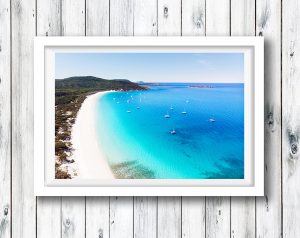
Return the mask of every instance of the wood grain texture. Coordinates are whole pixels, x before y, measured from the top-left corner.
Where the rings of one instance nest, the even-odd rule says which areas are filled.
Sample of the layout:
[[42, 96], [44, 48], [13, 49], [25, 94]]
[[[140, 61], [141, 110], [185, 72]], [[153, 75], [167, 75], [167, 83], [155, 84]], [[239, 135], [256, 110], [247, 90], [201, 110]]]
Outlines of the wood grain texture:
[[181, 0], [158, 0], [158, 35], [161, 36], [177, 36], [181, 35]]
[[206, 35], [209, 36], [228, 36], [230, 33], [230, 1], [228, 0], [208, 0], [210, 1], [206, 1]]
[[64, 238], [84, 238], [85, 236], [85, 205], [84, 198], [80, 197], [68, 197], [64, 198], [63, 196], [62, 201], [62, 216], [61, 220], [62, 224], [61, 231], [61, 237]]
[[272, 1], [268, 0], [258, 0], [256, 3], [256, 34], [259, 36], [264, 36], [265, 44], [265, 94], [265, 172], [265, 196], [256, 199], [256, 229], [257, 237], [280, 237], [282, 227], [281, 208], [281, 0]]
[[[37, 237], [41, 238], [49, 236], [50, 237], [57, 238], [61, 237], [61, 197], [37, 197], [37, 228]], [[37, 8], [37, 19], [36, 17], [37, 35], [40, 36], [57, 36], [61, 35], [62, 31], [61, 26], [61, 4], [59, 0], [38, 0], [36, 4]]]
[[86, 237], [108, 238], [109, 236], [109, 197], [87, 197], [86, 200]]
[[[206, 237], [212, 238], [215, 237], [230, 237], [230, 232], [231, 228], [230, 223], [230, 197], [207, 197], [206, 202]], [[230, 35], [230, 0], [211, 0], [206, 2], [206, 35], [211, 36], [217, 36], [219, 35], [226, 36]]]
[[0, 114], [0, 238], [6, 238], [10, 237], [11, 232], [11, 194], [10, 190], [11, 182], [10, 176], [11, 172], [11, 88], [10, 61], [11, 57], [10, 52], [11, 47], [10, 36], [10, 5], [9, 1], [0, 0], [0, 20], [1, 24], [0, 31], [0, 109], [1, 107]]
[[[80, 238], [85, 237], [85, 197], [62, 197], [62, 217], [61, 222], [62, 238], [68, 238], [70, 237], [75, 238]], [[86, 31], [85, 24], [85, 0], [62, 0], [62, 34], [68, 36], [84, 36]]]
[[300, 25], [299, 21], [300, 17], [300, 3], [296, 0], [290, 0], [283, 2], [282, 14], [282, 32], [284, 36], [282, 39], [282, 101], [282, 118], [283, 122], [282, 133], [282, 164], [283, 168], [282, 172], [283, 204], [283, 237], [299, 237], [300, 231], [300, 216], [298, 212], [300, 207], [300, 195], [299, 182], [300, 176], [299, 159], [300, 119], [300, 102], [299, 98], [300, 88], [300, 48], [299, 44], [300, 34]]
[[[134, 197], [134, 238], [157, 238], [157, 197]], [[157, 31], [158, 27], [157, 20], [157, 0], [134, 0], [134, 36], [157, 36], [158, 32]]]
[[158, 197], [158, 204], [157, 237], [160, 238], [166, 238], [164, 237], [173, 238], [180, 238], [181, 236], [181, 197]]
[[156, 36], [157, 34], [157, 0], [135, 0], [134, 3], [134, 35], [137, 36]]
[[182, 35], [185, 36], [204, 36], [205, 34], [205, 0], [182, 0]]
[[[109, 222], [110, 210], [109, 212], [110, 201], [109, 197], [86, 197], [86, 237], [108, 238], [110, 234], [110, 226]], [[109, 36], [109, 0], [86, 0], [86, 36]]]
[[110, 238], [132, 238], [133, 236], [133, 199], [132, 197], [111, 197], [110, 200]]
[[[246, 237], [248, 238], [255, 237], [255, 198], [251, 197], [231, 197], [231, 238], [242, 237]], [[255, 27], [255, 2], [250, 0], [231, 0], [231, 36], [254, 36], [256, 28]]]
[[69, 36], [80, 36], [85, 35], [85, 0], [61, 0], [62, 2], [62, 31], [62, 35]]
[[12, 29], [11, 33], [12, 35], [11, 42], [12, 46], [11, 53], [12, 91], [12, 182], [12, 237], [36, 237], [36, 199], [33, 193], [33, 101], [33, 38], [35, 35], [35, 20], [36, 16], [35, 1], [31, 0], [26, 1], [16, 0], [11, 0], [11, 12], [12, 20], [11, 25]]
[[109, 0], [86, 0], [86, 35], [89, 36], [108, 36], [109, 34]]
[[49, 237], [54, 238], [60, 238], [61, 236], [61, 197], [39, 197], [37, 201], [37, 218], [36, 222], [37, 236], [39, 238]]
[[134, 238], [156, 238], [157, 236], [157, 206], [158, 198], [156, 197], [135, 197], [134, 200]]
[[206, 210], [205, 203], [205, 198], [203, 197], [182, 197], [182, 238], [190, 238], [205, 237], [206, 230], [205, 229], [205, 224], [206, 218], [205, 214]]
[[[182, 197], [182, 222], [182, 238], [188, 238], [205, 237], [206, 230], [206, 215], [205, 217], [206, 212], [205, 197]], [[182, 36], [205, 36], [205, 0], [182, 0]]]
[[110, 35], [113, 36], [132, 36], [134, 27], [133, 24], [133, 0], [110, 0]]

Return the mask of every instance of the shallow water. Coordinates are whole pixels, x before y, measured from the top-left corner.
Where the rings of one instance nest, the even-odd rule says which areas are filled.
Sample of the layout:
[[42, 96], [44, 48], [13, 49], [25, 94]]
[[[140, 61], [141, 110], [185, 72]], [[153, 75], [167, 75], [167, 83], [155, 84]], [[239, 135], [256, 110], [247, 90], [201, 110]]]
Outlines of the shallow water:
[[[235, 179], [244, 178], [244, 84], [202, 84], [211, 86], [211, 88], [194, 88], [189, 86], [196, 84], [176, 84], [161, 84], [157, 86], [151, 86], [149, 91], [112, 92], [100, 97], [97, 104], [97, 130], [99, 138], [99, 143], [113, 171], [118, 178], [149, 178], [172, 179], [202, 179], [206, 178], [221, 179]], [[172, 130], [176, 130], [176, 134], [170, 134]], [[171, 118], [165, 118], [166, 113]], [[187, 114], [182, 114], [183, 110]]]

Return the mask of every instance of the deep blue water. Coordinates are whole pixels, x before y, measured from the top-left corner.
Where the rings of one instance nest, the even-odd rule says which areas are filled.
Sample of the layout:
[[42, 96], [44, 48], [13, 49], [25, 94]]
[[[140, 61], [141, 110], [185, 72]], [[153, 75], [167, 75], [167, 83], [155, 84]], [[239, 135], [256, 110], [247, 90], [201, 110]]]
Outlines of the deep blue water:
[[[202, 85], [200, 84], [167, 83], [156, 85], [150, 85], [150, 90], [144, 91], [116, 92], [109, 93], [99, 98], [97, 106], [97, 130], [99, 137], [99, 142], [111, 167], [117, 176], [122, 178], [196, 179], [206, 178], [217, 179], [236, 179], [244, 177], [244, 84], [201, 84], [210, 86], [210, 88], [192, 88], [191, 85]], [[170, 134], [172, 130], [176, 130], [176, 134]], [[164, 118], [167, 113], [171, 118]], [[184, 110], [187, 114], [181, 114]]]

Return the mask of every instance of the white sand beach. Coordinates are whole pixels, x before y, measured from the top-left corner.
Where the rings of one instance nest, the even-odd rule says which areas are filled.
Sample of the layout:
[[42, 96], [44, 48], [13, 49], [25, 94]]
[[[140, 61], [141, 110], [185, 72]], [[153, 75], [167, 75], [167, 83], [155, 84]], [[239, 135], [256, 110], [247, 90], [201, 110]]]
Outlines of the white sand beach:
[[77, 176], [74, 178], [87, 179], [110, 179], [114, 178], [114, 177], [107, 162], [104, 157], [100, 147], [99, 146], [96, 129], [96, 104], [99, 97], [103, 96], [107, 91], [103, 92], [99, 92], [95, 94], [88, 96], [82, 104], [77, 116], [75, 123], [72, 128], [71, 139], [73, 145], [74, 151], [72, 157], [74, 160], [74, 166], [77, 171]]

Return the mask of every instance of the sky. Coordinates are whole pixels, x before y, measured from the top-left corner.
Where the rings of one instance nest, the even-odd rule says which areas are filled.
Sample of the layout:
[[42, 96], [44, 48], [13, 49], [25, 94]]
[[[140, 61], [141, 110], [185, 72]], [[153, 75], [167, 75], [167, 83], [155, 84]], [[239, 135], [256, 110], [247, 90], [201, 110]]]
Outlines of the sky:
[[60, 79], [75, 76], [93, 76], [108, 79], [127, 79], [133, 82], [139, 81], [150, 82], [168, 82], [221, 83], [243, 83], [244, 79], [244, 53], [55, 53], [55, 73], [56, 79]]

